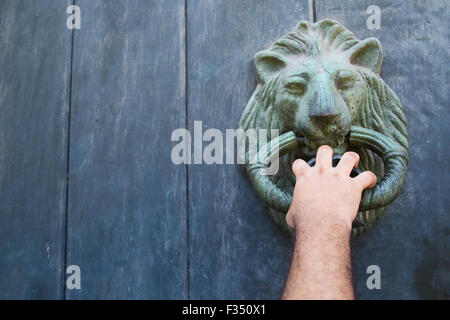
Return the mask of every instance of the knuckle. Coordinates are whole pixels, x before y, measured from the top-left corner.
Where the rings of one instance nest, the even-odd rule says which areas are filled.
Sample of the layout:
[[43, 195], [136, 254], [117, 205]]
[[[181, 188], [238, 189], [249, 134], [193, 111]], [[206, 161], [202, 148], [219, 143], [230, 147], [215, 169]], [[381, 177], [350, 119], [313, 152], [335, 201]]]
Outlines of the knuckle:
[[307, 172], [305, 168], [301, 168], [297, 173], [298, 176], [302, 176], [302, 177], [306, 176]]

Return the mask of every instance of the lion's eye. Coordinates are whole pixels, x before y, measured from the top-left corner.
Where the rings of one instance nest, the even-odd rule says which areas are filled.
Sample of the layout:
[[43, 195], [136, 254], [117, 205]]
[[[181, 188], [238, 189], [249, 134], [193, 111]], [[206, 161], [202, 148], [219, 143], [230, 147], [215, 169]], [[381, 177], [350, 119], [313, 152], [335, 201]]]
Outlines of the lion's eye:
[[337, 85], [338, 89], [343, 90], [345, 90], [351, 88], [355, 82], [355, 78], [353, 76], [346, 74], [344, 74], [337, 79]]
[[307, 82], [303, 79], [297, 78], [289, 81], [288, 82], [286, 85], [286, 89], [291, 93], [297, 95], [302, 95], [305, 93], [307, 86]]

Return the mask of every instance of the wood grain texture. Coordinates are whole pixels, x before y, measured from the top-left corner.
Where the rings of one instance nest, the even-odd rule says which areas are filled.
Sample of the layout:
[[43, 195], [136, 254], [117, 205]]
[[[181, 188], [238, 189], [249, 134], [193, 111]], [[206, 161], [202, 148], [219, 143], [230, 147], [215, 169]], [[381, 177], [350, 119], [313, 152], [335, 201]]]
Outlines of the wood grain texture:
[[4, 1], [0, 2], [0, 200], [0, 299], [59, 299], [63, 297], [63, 264], [66, 176], [67, 126], [70, 66], [71, 31], [66, 28], [66, 9], [69, 1], [36, 0]]
[[170, 158], [172, 145], [170, 141], [172, 130], [185, 126], [185, 83], [184, 2], [135, 0], [119, 1], [81, 0], [76, 2], [82, 9], [82, 29], [76, 32], [74, 42], [72, 114], [70, 150], [70, 178], [68, 224], [68, 264], [80, 265], [82, 275], [82, 289], [66, 291], [68, 299], [142, 299], [187, 298], [186, 193], [185, 167], [173, 165]]
[[[189, 166], [189, 213], [190, 299], [276, 299], [280, 297], [289, 266], [292, 243], [285, 237], [268, 216], [266, 209], [251, 187], [245, 175], [237, 165], [202, 165]], [[252, 0], [213, 1], [193, 0], [187, 4], [188, 64], [188, 123], [193, 133], [193, 121], [202, 121], [204, 131], [211, 127], [223, 131], [238, 128], [239, 119], [256, 85], [252, 59], [257, 52], [266, 48], [273, 42], [293, 28], [301, 19], [308, 20], [308, 1]]]
[[[387, 210], [385, 215], [375, 227], [353, 245], [354, 270], [358, 297], [365, 299], [385, 299], [450, 298], [449, 224], [450, 190], [448, 183], [450, 175], [447, 169], [450, 149], [447, 139], [450, 133], [448, 123], [449, 115], [448, 82], [449, 56], [449, 43], [448, 0], [420, 1], [401, 1], [395, 2], [384, 0], [373, 1], [369, 0], [345, 1], [319, 0], [315, 3], [317, 7], [317, 19], [332, 18], [342, 23], [360, 39], [372, 36], [378, 38], [383, 46], [384, 58], [381, 76], [398, 95], [404, 107], [409, 128], [410, 158], [407, 181], [403, 194]], [[368, 290], [366, 286], [366, 267], [372, 264], [380, 265], [381, 271], [382, 290]], [[366, 20], [369, 16], [366, 12], [369, 5], [378, 5], [381, 10], [381, 30], [369, 30], [366, 26]]]
[[[236, 165], [174, 165], [170, 158], [173, 143], [170, 138], [173, 130], [187, 126], [193, 134], [193, 121], [203, 121], [203, 128], [234, 129], [256, 85], [252, 56], [292, 29], [298, 21], [309, 18], [308, 1], [276, 0], [120, 0], [76, 0], [82, 11], [82, 29], [74, 31], [73, 62], [71, 58], [72, 32], [66, 28], [66, 8], [73, 0], [0, 0], [0, 299], [159, 299], [276, 299], [280, 297], [289, 266], [292, 244], [274, 224], [244, 174]], [[358, 297], [364, 299], [450, 298], [450, 277], [449, 242], [450, 172], [446, 169], [450, 158], [448, 91], [449, 41], [448, 0], [410, 1], [364, 0], [316, 0], [317, 19], [329, 17], [340, 21], [360, 39], [371, 36], [379, 38], [385, 50], [382, 77], [401, 99], [409, 125], [410, 160], [406, 190], [371, 231], [353, 243], [353, 263]], [[82, 290], [64, 290], [65, 262], [81, 266]], [[373, 263], [381, 267], [382, 290], [368, 290], [366, 268]], [[382, 9], [381, 30], [368, 30], [366, 8], [374, 3]], [[68, 208], [66, 221], [67, 150], [70, 154]], [[70, 140], [68, 145], [69, 100], [71, 104]]]

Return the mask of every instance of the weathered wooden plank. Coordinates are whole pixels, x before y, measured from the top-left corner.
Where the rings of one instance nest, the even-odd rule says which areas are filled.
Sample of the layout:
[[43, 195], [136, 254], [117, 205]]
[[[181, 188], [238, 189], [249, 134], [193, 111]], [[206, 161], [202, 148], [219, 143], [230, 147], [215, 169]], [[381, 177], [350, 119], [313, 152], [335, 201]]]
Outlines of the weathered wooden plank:
[[100, 299], [185, 298], [187, 294], [186, 199], [186, 177], [185, 166], [174, 166], [171, 161], [171, 131], [185, 126], [185, 83], [184, 2], [135, 0], [123, 1], [79, 0], [78, 4], [82, 11], [82, 29], [76, 32], [74, 43], [73, 98], [70, 151], [70, 180], [68, 226], [68, 264], [80, 265], [82, 277], [81, 290], [66, 291], [68, 298]]
[[[291, 243], [273, 223], [238, 165], [204, 165], [189, 165], [190, 297], [194, 299], [215, 298], [249, 299], [258, 298], [276, 299], [280, 297], [290, 260]], [[225, 129], [236, 129], [241, 115], [256, 85], [252, 59], [255, 54], [292, 29], [301, 19], [308, 19], [307, 1], [261, 0], [243, 1], [239, 0], [225, 1], [213, 1], [193, 0], [188, 2], [187, 10], [188, 58], [188, 124], [193, 133], [193, 121], [202, 121], [204, 130], [217, 127], [225, 135]]]
[[[353, 256], [356, 285], [359, 297], [368, 299], [377, 298], [399, 299], [420, 298], [450, 298], [448, 225], [449, 221], [448, 209], [450, 205], [448, 180], [450, 175], [447, 169], [450, 150], [447, 140], [449, 133], [448, 85], [449, 45], [448, 0], [416, 1], [361, 0], [349, 1], [317, 0], [317, 19], [332, 18], [341, 22], [361, 39], [370, 36], [378, 37], [383, 46], [384, 54], [382, 77], [398, 95], [404, 107], [409, 126], [410, 146], [410, 159], [407, 184], [402, 195], [387, 211], [383, 218], [372, 231], [353, 244]], [[366, 267], [373, 264], [381, 267], [382, 290], [369, 290], [366, 286]], [[381, 29], [370, 30], [366, 27], [367, 9], [372, 4], [381, 8]]]
[[70, 67], [71, 33], [66, 27], [66, 11], [69, 1], [36, 0], [0, 1], [0, 214], [0, 299], [59, 299], [63, 297], [64, 233], [65, 209], [67, 138], [67, 125]]

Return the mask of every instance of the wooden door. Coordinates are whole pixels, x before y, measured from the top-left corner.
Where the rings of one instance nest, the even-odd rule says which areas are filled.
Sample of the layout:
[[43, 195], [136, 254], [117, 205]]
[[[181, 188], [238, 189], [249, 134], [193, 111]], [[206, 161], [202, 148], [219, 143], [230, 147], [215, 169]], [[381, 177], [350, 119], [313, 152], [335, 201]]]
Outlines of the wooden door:
[[[402, 101], [409, 127], [410, 159], [406, 188], [375, 228], [351, 245], [357, 297], [365, 299], [449, 298], [449, 173], [446, 167], [450, 158], [448, 112], [448, 0], [375, 1], [289, 0], [127, 0], [119, 1], [97, 0], [0, 0], [0, 298], [71, 299], [279, 299], [289, 267], [292, 244], [273, 223], [239, 167], [235, 165], [174, 164], [171, 159], [173, 131], [182, 127], [194, 132], [194, 121], [201, 121], [202, 129], [215, 128], [221, 131], [237, 128], [240, 116], [256, 85], [252, 59], [254, 55], [288, 32], [301, 20], [331, 18], [340, 21], [360, 39], [373, 36], [382, 42], [384, 53], [382, 77]], [[67, 289], [66, 268], [75, 264], [81, 269], [81, 289]], [[381, 290], [369, 290], [366, 285], [369, 265], [378, 265], [381, 270]], [[69, 30], [66, 25], [69, 5], [78, 5], [81, 11], [81, 29]], [[381, 8], [381, 29], [369, 29], [366, 23], [370, 4]]]

